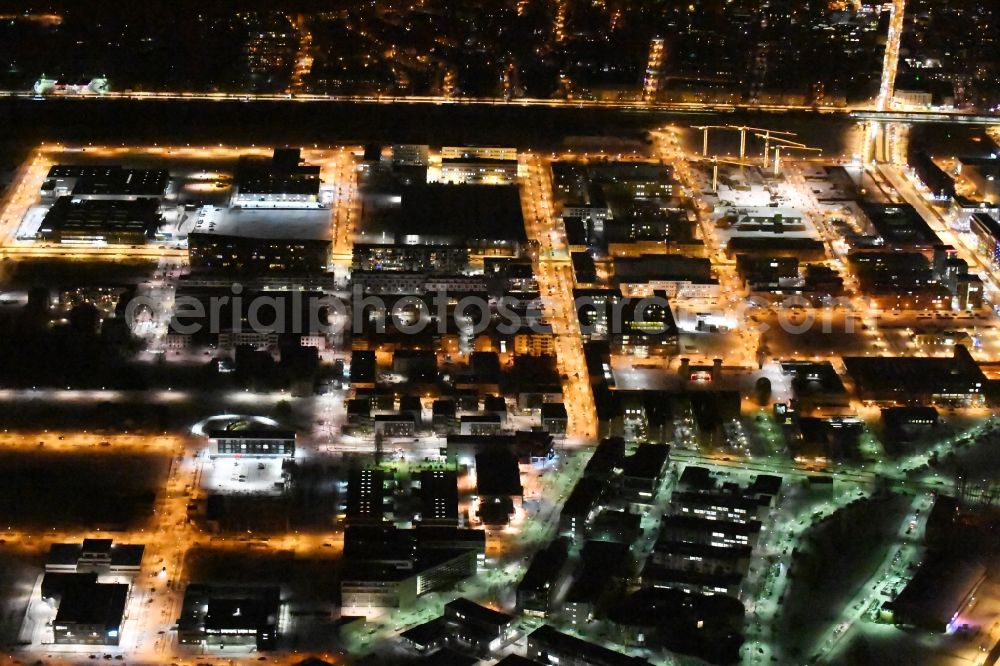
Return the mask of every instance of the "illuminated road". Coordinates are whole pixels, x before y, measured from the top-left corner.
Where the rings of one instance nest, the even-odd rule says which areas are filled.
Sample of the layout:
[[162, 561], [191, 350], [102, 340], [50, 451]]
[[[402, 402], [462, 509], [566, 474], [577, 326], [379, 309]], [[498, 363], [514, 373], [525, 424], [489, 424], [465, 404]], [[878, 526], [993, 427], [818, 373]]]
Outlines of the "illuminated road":
[[362, 150], [359, 146], [349, 148], [341, 148], [333, 160], [328, 162], [323, 174], [324, 182], [329, 178], [329, 184], [333, 190], [333, 216], [331, 248], [334, 257], [350, 260], [357, 226], [360, 216], [360, 210], [358, 194], [358, 176], [354, 154]]
[[895, 82], [899, 59], [899, 49], [904, 26], [905, 8], [905, 0], [892, 0], [889, 28], [884, 56], [879, 93], [875, 107], [877, 111], [883, 112], [890, 109], [895, 89]]
[[[608, 109], [650, 114], [665, 113], [731, 113], [740, 111], [774, 113], [799, 112], [846, 115], [863, 114], [865, 118], [886, 113], [892, 115], [889, 119], [910, 122], [968, 122], [985, 123], [1000, 122], [1000, 115], [977, 115], [964, 110], [944, 109], [932, 112], [883, 109], [874, 105], [859, 105], [852, 107], [817, 105], [726, 103], [715, 104], [698, 102], [648, 102], [637, 99], [624, 101], [585, 99], [506, 98], [501, 97], [467, 98], [442, 95], [407, 96], [379, 95], [335, 95], [304, 93], [215, 93], [189, 92], [110, 92], [105, 94], [65, 95], [51, 95], [52, 99], [87, 101], [94, 100], [153, 101], [264, 102], [313, 103], [346, 103], [396, 105], [427, 105], [586, 109]], [[43, 101], [50, 97], [39, 97], [32, 91], [0, 90], [0, 98], [24, 99]], [[304, 67], [307, 60], [299, 63], [298, 67]], [[885, 84], [884, 76], [880, 96]]]
[[581, 335], [575, 309], [573, 293], [574, 278], [568, 254], [568, 243], [561, 222], [555, 214], [552, 198], [551, 168], [548, 161], [534, 154], [523, 156], [522, 201], [527, 237], [537, 243], [537, 257], [535, 261], [535, 274], [555, 338], [557, 365], [563, 381], [563, 390], [568, 419], [568, 433], [570, 437], [591, 440], [597, 437], [596, 411], [583, 351]]
[[[877, 97], [874, 110], [880, 114], [891, 110], [899, 59], [899, 46], [903, 30], [905, 11], [905, 0], [893, 0], [890, 11], [890, 18], [881, 74], [879, 93]], [[863, 163], [867, 164], [876, 159], [880, 161], [890, 161], [894, 152], [886, 134], [888, 128], [878, 120], [872, 119], [865, 124], [865, 136], [862, 152]]]

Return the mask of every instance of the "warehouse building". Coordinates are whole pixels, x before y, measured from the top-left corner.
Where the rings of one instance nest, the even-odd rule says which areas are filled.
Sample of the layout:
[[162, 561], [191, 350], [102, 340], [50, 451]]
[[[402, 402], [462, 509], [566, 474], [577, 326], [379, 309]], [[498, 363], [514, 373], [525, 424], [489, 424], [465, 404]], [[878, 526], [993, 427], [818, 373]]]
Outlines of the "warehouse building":
[[154, 240], [162, 219], [159, 212], [159, 201], [151, 198], [141, 198], [130, 200], [108, 199], [91, 199], [77, 200], [65, 195], [57, 199], [46, 214], [38, 229], [38, 239], [47, 242], [81, 245], [139, 245]]

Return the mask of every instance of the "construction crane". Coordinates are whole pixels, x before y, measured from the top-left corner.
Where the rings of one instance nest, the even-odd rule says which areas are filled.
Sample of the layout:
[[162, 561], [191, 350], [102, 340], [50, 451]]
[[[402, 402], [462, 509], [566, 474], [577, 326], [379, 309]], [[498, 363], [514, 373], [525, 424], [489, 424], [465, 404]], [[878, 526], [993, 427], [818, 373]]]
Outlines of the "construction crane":
[[740, 166], [742, 168], [744, 165], [742, 161], [738, 161], [722, 159], [713, 156], [712, 161], [713, 170], [712, 183], [712, 193], [718, 193], [718, 185], [719, 163], [722, 163]]
[[708, 144], [709, 130], [714, 129], [723, 129], [721, 130], [731, 129], [731, 126], [727, 125], [722, 126], [714, 125], [709, 125], [705, 126], [693, 126], [693, 129], [702, 130], [703, 132], [703, 157], [708, 157]]
[[[777, 137], [771, 139], [777, 143], [773, 148], [775, 152], [773, 176], [777, 176], [780, 174], [781, 154], [782, 151], [798, 150], [803, 151], [823, 152], [818, 148], [810, 147], [804, 144]], [[759, 138], [765, 138], [765, 136], [760, 134], [755, 134]]]
[[[769, 142], [772, 135], [785, 136], [797, 136], [794, 132], [774, 130], [747, 126], [729, 126], [732, 129], [740, 131], [741, 136], [740, 151], [740, 160], [744, 161], [746, 152], [746, 139], [748, 130], [757, 133], [762, 132], [765, 140], [764, 157], [764, 168], [768, 165]], [[760, 136], [758, 133], [754, 136]]]
[[796, 133], [792, 132], [772, 130], [748, 127], [747, 130], [756, 130], [755, 136], [761, 137], [760, 132], [763, 132], [764, 145], [763, 156], [763, 167], [767, 168], [769, 164], [770, 142], [773, 135], [777, 141], [782, 136], [796, 136]]
[[764, 167], [768, 166], [769, 147], [771, 136], [797, 136], [794, 132], [776, 130], [748, 126], [734, 125], [715, 126], [711, 125], [708, 126], [694, 126], [694, 129], [699, 129], [703, 131], [703, 157], [707, 157], [708, 149], [708, 138], [710, 129], [717, 129], [735, 131], [740, 132], [740, 145], [739, 158], [741, 162], [745, 164], [747, 143], [747, 132], [751, 131], [764, 134], [754, 134], [763, 138], [765, 142], [764, 153]]

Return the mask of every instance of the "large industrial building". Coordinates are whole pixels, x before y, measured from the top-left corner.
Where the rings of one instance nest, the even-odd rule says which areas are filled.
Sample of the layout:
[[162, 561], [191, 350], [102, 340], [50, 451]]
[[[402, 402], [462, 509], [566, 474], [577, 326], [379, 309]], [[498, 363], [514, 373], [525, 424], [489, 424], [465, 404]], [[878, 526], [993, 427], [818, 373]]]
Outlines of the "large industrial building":
[[[478, 185], [425, 184], [402, 187], [398, 206], [366, 225], [365, 233], [372, 238], [387, 239], [396, 245], [411, 246], [449, 246], [455, 248], [467, 248], [470, 254], [492, 256], [519, 256], [526, 248], [527, 241], [518, 187], [511, 185], [488, 186]], [[417, 266], [408, 270], [422, 270]]]
[[124, 168], [118, 165], [102, 166], [56, 165], [51, 167], [39, 192], [44, 199], [72, 195], [74, 199], [133, 200], [137, 198], [159, 198], [163, 196], [168, 186], [169, 174], [167, 170], [159, 169], [138, 169]]
[[444, 526], [423, 526], [412, 529], [398, 529], [386, 523], [350, 527], [345, 530], [343, 574], [341, 578], [341, 606], [352, 613], [363, 615], [377, 615], [393, 609], [410, 607], [418, 597], [433, 591], [445, 588], [477, 573], [485, 552], [485, 531]]
[[952, 358], [922, 357], [847, 357], [843, 359], [847, 372], [859, 397], [872, 401], [908, 404], [938, 404], [977, 405], [984, 401], [984, 390], [987, 380], [984, 374], [965, 346], [956, 344]]
[[275, 149], [271, 158], [245, 156], [240, 159], [237, 169], [232, 203], [233, 207], [254, 208], [310, 208], [320, 206], [320, 167], [302, 164], [300, 149], [284, 148]]
[[188, 237], [189, 254], [192, 267], [197, 270], [234, 274], [306, 273], [324, 271], [329, 259], [331, 218], [329, 209], [229, 208], [204, 207]]
[[65, 244], [96, 245], [139, 245], [153, 240], [162, 221], [159, 211], [159, 200], [152, 198], [124, 199], [78, 199], [68, 196], [62, 196], [57, 199], [46, 214], [38, 230], [38, 238], [43, 241]]

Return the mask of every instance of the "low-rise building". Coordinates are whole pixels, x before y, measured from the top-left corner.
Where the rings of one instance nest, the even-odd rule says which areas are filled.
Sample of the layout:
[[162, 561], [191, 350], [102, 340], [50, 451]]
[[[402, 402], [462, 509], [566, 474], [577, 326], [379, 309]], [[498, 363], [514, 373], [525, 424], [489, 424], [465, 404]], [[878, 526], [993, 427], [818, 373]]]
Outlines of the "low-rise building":
[[95, 580], [66, 586], [62, 591], [55, 617], [52, 622], [53, 637], [56, 644], [63, 645], [99, 645], [114, 646], [119, 645], [123, 626], [125, 609], [129, 595], [129, 585], [117, 583], [99, 583]]
[[920, 566], [916, 573], [895, 599], [885, 604], [886, 608], [891, 611], [894, 623], [898, 625], [913, 626], [933, 632], [942, 633], [954, 629], [960, 613], [970, 602], [986, 576], [986, 567], [976, 562], [958, 560], [953, 557], [932, 553]]
[[237, 646], [252, 647], [259, 651], [275, 650], [277, 638], [281, 601], [280, 588], [273, 586], [225, 586], [190, 584], [186, 590], [177, 629], [178, 641], [183, 645], [217, 648], [223, 646]]
[[549, 625], [543, 625], [527, 636], [527, 656], [543, 664], [558, 664], [562, 666], [649, 666], [650, 662], [638, 657], [632, 657], [558, 631]]
[[223, 428], [210, 430], [207, 432], [210, 457], [294, 457], [296, 436], [295, 431], [258, 425], [246, 421], [238, 420]]
[[983, 403], [986, 377], [967, 349], [962, 345], [956, 345], [952, 358], [918, 357], [844, 357], [844, 364], [858, 396], [867, 400], [905, 404], [950, 404], [973, 405]]
[[970, 216], [970, 230], [976, 240], [976, 248], [980, 256], [994, 266], [1000, 266], [1000, 222], [987, 212], [976, 212]]
[[541, 423], [543, 430], [555, 436], [562, 436], [566, 434], [568, 425], [568, 416], [565, 404], [561, 403], [544, 403], [541, 407]]
[[418, 597], [429, 592], [447, 588], [477, 572], [485, 553], [485, 531], [446, 526], [424, 526], [406, 530], [388, 526], [349, 527], [345, 532], [344, 564], [340, 587], [342, 607], [354, 614], [369, 616], [393, 609], [410, 607]]
[[84, 165], [55, 165], [50, 168], [40, 190], [43, 199], [71, 196], [78, 200], [133, 200], [137, 198], [161, 198], [167, 189], [169, 178], [168, 171], [160, 169], [141, 169], [125, 168], [119, 165], [96, 166]]
[[320, 166], [302, 164], [301, 150], [292, 148], [276, 148], [271, 158], [244, 156], [240, 158], [235, 177], [234, 190], [231, 202], [234, 207], [251, 208], [275, 208], [317, 207], [320, 203]]
[[484, 147], [443, 147], [441, 153], [440, 181], [445, 183], [460, 184], [506, 184], [516, 182], [519, 170], [516, 148]]
[[449, 632], [448, 642], [481, 656], [486, 656], [497, 651], [512, 638], [514, 618], [507, 614], [487, 608], [464, 598], [459, 598], [445, 604], [443, 617]]
[[112, 539], [102, 539], [88, 538], [78, 544], [70, 543], [56, 543], [51, 545], [45, 564], [45, 572], [68, 573], [77, 573], [92, 572], [115, 575], [135, 575], [139, 573], [145, 545], [115, 544]]
[[198, 271], [205, 271], [252, 276], [279, 273], [318, 273], [324, 271], [328, 263], [330, 247], [330, 211], [322, 209], [273, 209], [269, 207], [255, 208], [221, 208], [206, 206], [199, 212], [199, 216], [188, 236], [188, 247], [191, 266]]

